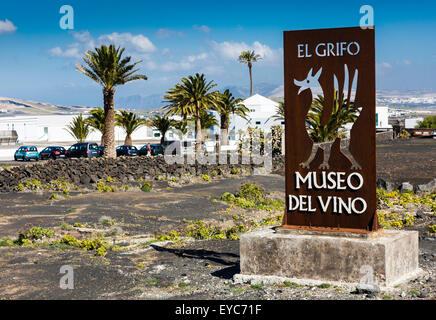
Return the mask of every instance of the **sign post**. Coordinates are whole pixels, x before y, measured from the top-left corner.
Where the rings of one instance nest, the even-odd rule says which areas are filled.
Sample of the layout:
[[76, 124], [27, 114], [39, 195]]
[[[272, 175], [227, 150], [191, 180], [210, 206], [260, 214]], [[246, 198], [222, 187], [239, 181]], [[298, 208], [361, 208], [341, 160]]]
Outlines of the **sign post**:
[[420, 270], [418, 263], [418, 231], [379, 230], [376, 211], [375, 94], [375, 58], [374, 29], [350, 28], [295, 31], [284, 31], [285, 140], [286, 209], [282, 227], [264, 229], [241, 235], [240, 242], [240, 263], [241, 273], [234, 276], [236, 282], [258, 282], [271, 283], [285, 281], [316, 284], [320, 281], [341, 284], [363, 284], [389, 287], [417, 276]]
[[283, 228], [309, 229], [326, 231], [369, 232], [378, 230], [376, 211], [375, 97], [375, 58], [374, 29], [349, 28], [294, 31], [284, 32], [284, 65], [286, 154], [286, 210], [283, 222]]

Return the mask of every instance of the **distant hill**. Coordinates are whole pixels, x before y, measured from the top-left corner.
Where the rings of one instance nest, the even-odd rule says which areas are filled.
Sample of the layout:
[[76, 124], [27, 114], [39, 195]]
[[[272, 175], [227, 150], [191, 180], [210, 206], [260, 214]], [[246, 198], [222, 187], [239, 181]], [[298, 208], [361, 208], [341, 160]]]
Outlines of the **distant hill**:
[[57, 115], [74, 114], [83, 113], [88, 111], [92, 109], [91, 107], [77, 106], [70, 106], [56, 105], [48, 103], [44, 103], [26, 100], [12, 98], [0, 97], [0, 116], [37, 115]]
[[[115, 100], [116, 106], [120, 108], [133, 109], [157, 109], [167, 104], [163, 100], [164, 93], [161, 94], [154, 94], [146, 96], [140, 95], [135, 95], [123, 97], [116, 97]], [[258, 83], [260, 84], [255, 84], [253, 89], [254, 93], [257, 93], [266, 97], [283, 97], [283, 85], [275, 85], [267, 83]], [[231, 85], [227, 86], [218, 86], [217, 89], [223, 91], [228, 88], [232, 94], [236, 97], [246, 99], [249, 95], [249, 86], [242, 86]]]

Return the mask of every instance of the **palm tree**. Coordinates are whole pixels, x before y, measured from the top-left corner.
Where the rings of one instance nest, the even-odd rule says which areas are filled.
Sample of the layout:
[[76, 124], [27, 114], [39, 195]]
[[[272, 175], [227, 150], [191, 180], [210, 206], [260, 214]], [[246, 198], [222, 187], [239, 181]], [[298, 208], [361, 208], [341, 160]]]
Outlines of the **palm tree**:
[[179, 137], [182, 142], [184, 136], [187, 134], [189, 128], [188, 125], [188, 119], [181, 119], [183, 120], [175, 121], [173, 126], [179, 133]]
[[118, 115], [117, 113], [115, 117], [116, 119], [116, 125], [122, 127], [126, 133], [126, 137], [124, 143], [126, 145], [132, 145], [132, 139], [131, 137], [132, 133], [140, 127], [144, 125], [145, 125], [145, 120], [140, 118], [135, 114], [133, 112], [123, 111], [125, 110], [120, 110]]
[[201, 112], [207, 110], [214, 108], [219, 108], [220, 95], [218, 91], [210, 91], [217, 85], [212, 82], [214, 81], [207, 82], [204, 75], [198, 73], [194, 76], [191, 75], [186, 78], [182, 78], [180, 83], [176, 84], [175, 87], [169, 90], [164, 98], [172, 104], [166, 107], [167, 115], [174, 114], [180, 114], [185, 120], [190, 114], [196, 119], [196, 143], [195, 150], [198, 151], [200, 149], [202, 141], [202, 135], [201, 131], [202, 127], [201, 122]]
[[200, 120], [202, 129], [209, 129], [214, 126], [216, 126], [219, 124], [217, 120], [214, 115], [209, 113], [206, 111], [202, 111], [200, 116]]
[[228, 132], [230, 121], [230, 116], [231, 114], [235, 115], [236, 114], [244, 119], [248, 118], [249, 109], [242, 104], [243, 100], [239, 98], [235, 98], [227, 88], [221, 95], [221, 101], [220, 108], [217, 110], [220, 117], [221, 142], [222, 145], [228, 145]]
[[284, 102], [279, 102], [278, 106], [276, 106], [276, 112], [272, 117], [271, 115], [270, 119], [280, 121], [284, 121], [285, 117], [285, 106]]
[[340, 100], [338, 97], [338, 93], [335, 89], [334, 96], [334, 100], [332, 114], [327, 124], [322, 126], [321, 118], [325, 103], [324, 97], [320, 95], [313, 102], [307, 118], [306, 124], [310, 135], [314, 142], [326, 142], [335, 140], [340, 134], [340, 129], [342, 129], [346, 123], [355, 122], [361, 112], [357, 109], [356, 109], [353, 102], [350, 102], [346, 99]]
[[89, 134], [90, 134], [92, 130], [91, 127], [82, 116], [82, 114], [80, 114], [80, 115], [74, 118], [73, 119], [69, 125], [68, 123], [66, 130], [75, 138], [77, 142], [84, 142]]
[[103, 147], [104, 143], [104, 129], [105, 121], [104, 110], [101, 108], [97, 108], [90, 111], [91, 116], [89, 117], [85, 120], [89, 125], [91, 127], [95, 129], [101, 133], [102, 134], [101, 139], [101, 143], [100, 143]]
[[252, 96], [253, 92], [253, 85], [252, 68], [252, 64], [263, 58], [258, 54], [256, 54], [254, 50], [250, 51], [242, 51], [238, 59], [240, 63], [248, 64], [247, 65], [249, 69], [250, 81], [250, 96]]
[[105, 123], [104, 134], [104, 157], [116, 158], [115, 143], [115, 135], [114, 131], [115, 123], [115, 112], [114, 103], [115, 87], [136, 80], [148, 80], [145, 75], [136, 74], [139, 69], [135, 69], [136, 65], [143, 61], [141, 60], [134, 63], [130, 63], [132, 57], [122, 57], [125, 49], [120, 47], [116, 48], [112, 43], [109, 47], [103, 45], [99, 48], [95, 48], [95, 51], [88, 51], [83, 59], [85, 66], [78, 64], [76, 70], [82, 73], [98, 83], [103, 87]]
[[175, 122], [174, 120], [169, 119], [167, 115], [163, 116], [155, 115], [154, 118], [151, 118], [145, 123], [149, 126], [157, 129], [161, 134], [161, 140], [160, 142], [162, 146], [166, 138], [165, 137], [166, 133], [170, 130], [170, 128], [174, 126]]

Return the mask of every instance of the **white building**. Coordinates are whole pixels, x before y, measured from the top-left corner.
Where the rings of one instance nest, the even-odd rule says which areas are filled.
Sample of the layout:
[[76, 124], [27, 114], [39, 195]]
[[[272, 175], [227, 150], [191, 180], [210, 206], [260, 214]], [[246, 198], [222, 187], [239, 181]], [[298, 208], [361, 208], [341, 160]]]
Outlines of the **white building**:
[[414, 129], [418, 124], [418, 122], [422, 121], [425, 119], [421, 117], [417, 117], [419, 118], [415, 118], [405, 119], [405, 128], [408, 129]]
[[[237, 115], [230, 115], [229, 132], [230, 140], [238, 140], [239, 136], [238, 132], [241, 130], [245, 130], [249, 127], [255, 127], [259, 128], [265, 132], [270, 130], [271, 126], [278, 125], [284, 125], [284, 121], [271, 120], [271, 117], [276, 114], [279, 103], [258, 94], [256, 94], [242, 101], [242, 103], [249, 111], [247, 119], [245, 119]], [[211, 133], [219, 134], [220, 130], [219, 126], [211, 127]], [[214, 111], [210, 111], [218, 120], [219, 118], [218, 114]]]
[[392, 125], [389, 124], [389, 108], [386, 106], [376, 106], [376, 130], [380, 131], [384, 131], [393, 130]]
[[[43, 115], [39, 116], [26, 116], [4, 117], [0, 117], [0, 130], [15, 130], [18, 135], [18, 143], [39, 143], [43, 144], [52, 143], [58, 143], [71, 144], [75, 143], [75, 139], [66, 129], [67, 127], [77, 115]], [[160, 139], [160, 133], [155, 129], [145, 127], [141, 127], [132, 134], [132, 139], [140, 141], [149, 140], [156, 140]], [[120, 142], [124, 141], [126, 135], [123, 129], [119, 127], [115, 127], [115, 139]], [[95, 130], [88, 136], [87, 140], [92, 141], [100, 142], [101, 138], [101, 133]], [[84, 114], [84, 119], [90, 115]], [[171, 134], [168, 132], [167, 137]]]

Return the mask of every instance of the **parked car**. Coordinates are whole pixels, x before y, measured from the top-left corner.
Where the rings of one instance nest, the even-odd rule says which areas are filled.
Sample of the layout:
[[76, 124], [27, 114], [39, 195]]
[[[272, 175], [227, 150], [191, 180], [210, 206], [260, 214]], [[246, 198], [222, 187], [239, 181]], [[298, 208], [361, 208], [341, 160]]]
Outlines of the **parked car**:
[[138, 154], [140, 156], [145, 156], [149, 154], [149, 148], [150, 144], [147, 144], [143, 146], [139, 149]]
[[103, 157], [104, 155], [104, 146], [99, 146], [98, 149], [98, 157]]
[[66, 156], [70, 158], [81, 158], [83, 157], [88, 158], [97, 157], [99, 153], [98, 146], [96, 143], [77, 143], [73, 145], [66, 151]]
[[[165, 140], [162, 145], [163, 149], [164, 150], [166, 154], [169, 154], [171, 152], [172, 155], [181, 154], [182, 145], [180, 141], [178, 140]], [[169, 149], [167, 153], [165, 150]]]
[[164, 154], [164, 150], [161, 144], [152, 144], [150, 145], [151, 149], [151, 155], [154, 156], [158, 155], [162, 155]]
[[65, 158], [65, 154], [66, 150], [64, 147], [58, 146], [49, 146], [42, 150], [39, 154], [39, 156], [41, 160], [48, 159], [52, 159]]
[[32, 159], [36, 160], [37, 162], [39, 159], [39, 154], [36, 146], [21, 146], [21, 147], [17, 149], [14, 155], [14, 160], [17, 161], [20, 159], [24, 161], [29, 161]]
[[[147, 144], [142, 147], [141, 148], [138, 153], [141, 156], [147, 155], [149, 154], [153, 156], [159, 155], [163, 155], [165, 153], [161, 144]], [[147, 147], [150, 146], [150, 148]]]
[[129, 157], [134, 156], [138, 156], [138, 150], [135, 146], [127, 145], [117, 146], [116, 151], [117, 157], [120, 156], [127, 156]]

